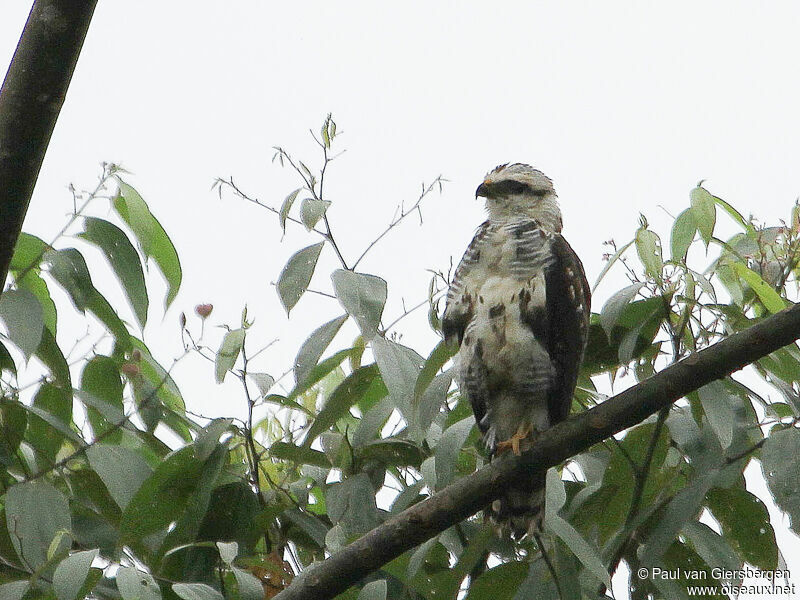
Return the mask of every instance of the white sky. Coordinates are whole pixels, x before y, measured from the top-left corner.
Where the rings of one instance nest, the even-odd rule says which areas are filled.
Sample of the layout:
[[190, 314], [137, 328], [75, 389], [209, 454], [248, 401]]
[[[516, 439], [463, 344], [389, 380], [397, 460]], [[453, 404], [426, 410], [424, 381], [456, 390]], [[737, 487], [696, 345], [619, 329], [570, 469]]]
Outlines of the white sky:
[[[155, 309], [145, 337], [165, 364], [179, 352], [177, 314], [203, 301], [215, 304], [214, 321], [236, 325], [244, 302], [257, 320], [253, 349], [277, 336], [281, 341], [263, 355], [260, 368], [275, 375], [285, 371], [306, 333], [341, 310], [323, 299], [303, 298], [290, 324], [281, 310], [272, 283], [293, 251], [318, 240], [294, 228], [282, 242], [275, 216], [231, 197], [221, 200], [209, 190], [214, 177], [233, 175], [243, 189], [276, 207], [296, 184], [290, 173], [270, 163], [272, 145], [282, 145], [310, 163], [318, 159], [309, 134], [331, 111], [343, 134], [337, 143], [348, 151], [331, 165], [327, 185], [332, 226], [345, 254], [352, 260], [390, 219], [398, 203], [416, 199], [420, 183], [441, 174], [452, 182], [423, 205], [424, 227], [413, 219], [383, 242], [360, 267], [390, 280], [388, 321], [401, 312], [401, 296], [411, 305], [425, 298], [429, 269], [446, 269], [451, 256], [457, 261], [484, 213], [473, 192], [486, 170], [507, 160], [532, 163], [553, 178], [562, 203], [566, 235], [583, 260], [591, 282], [600, 271], [603, 239], [628, 240], [642, 211], [657, 226], [687, 206], [689, 190], [698, 180], [743, 211], [772, 222], [786, 216], [800, 189], [797, 55], [800, 5], [790, 2], [675, 2], [659, 5], [642, 2], [371, 3], [211, 1], [100, 0], [32, 200], [25, 229], [48, 240], [58, 230], [71, 203], [66, 184], [91, 188], [102, 160], [119, 162], [136, 174], [128, 180], [141, 192], [174, 241], [184, 264], [184, 289], [163, 322]], [[243, 399], [233, 383], [214, 386], [212, 369], [195, 361], [179, 368], [178, 381], [192, 408], [213, 416], [243, 413]], [[0, 4], [0, 64], [9, 62], [31, 3], [7, 0]], [[434, 343], [422, 319], [408, 319], [400, 329], [406, 342], [426, 355]], [[336, 263], [327, 249], [313, 287], [331, 289], [323, 274]], [[594, 303], [597, 310], [615, 285], [601, 288]], [[98, 288], [110, 291], [114, 283], [99, 281]]]

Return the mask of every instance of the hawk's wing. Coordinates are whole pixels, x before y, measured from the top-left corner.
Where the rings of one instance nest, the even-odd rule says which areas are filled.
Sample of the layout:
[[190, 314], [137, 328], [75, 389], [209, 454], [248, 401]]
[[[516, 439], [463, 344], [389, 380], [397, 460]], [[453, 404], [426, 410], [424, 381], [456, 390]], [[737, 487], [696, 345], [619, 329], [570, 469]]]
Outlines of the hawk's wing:
[[[442, 332], [447, 343], [461, 346], [467, 326], [473, 318], [475, 310], [474, 304], [477, 300], [477, 290], [467, 289], [467, 283], [470, 279], [470, 274], [481, 258], [481, 250], [490, 231], [490, 223], [487, 219], [478, 229], [456, 269], [447, 295], [445, 309], [442, 319]], [[464, 382], [466, 395], [470, 401], [478, 427], [482, 434], [486, 433], [489, 427], [487, 420], [487, 411], [488, 391], [486, 387], [487, 375], [483, 367], [475, 364], [469, 381]]]
[[555, 368], [555, 376], [548, 399], [548, 407], [551, 425], [564, 420], [569, 414], [573, 395], [584, 353], [589, 328], [591, 293], [581, 261], [566, 240], [559, 234], [553, 234], [551, 246], [553, 260], [545, 270], [547, 301], [546, 305], [547, 323], [546, 347]]
[[442, 329], [446, 342], [450, 343], [455, 342], [460, 346], [463, 339], [465, 330], [474, 313], [475, 291], [466, 289], [466, 282], [473, 267], [477, 265], [481, 255], [481, 247], [489, 232], [490, 223], [487, 219], [478, 229], [454, 273], [453, 280], [447, 294], [445, 309], [442, 320]]

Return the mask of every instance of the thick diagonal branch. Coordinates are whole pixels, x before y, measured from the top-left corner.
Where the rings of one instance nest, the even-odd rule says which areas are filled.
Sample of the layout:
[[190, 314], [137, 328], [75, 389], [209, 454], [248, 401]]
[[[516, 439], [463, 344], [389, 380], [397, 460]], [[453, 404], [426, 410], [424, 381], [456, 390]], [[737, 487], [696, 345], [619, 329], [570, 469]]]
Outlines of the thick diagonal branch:
[[541, 434], [531, 449], [520, 457], [508, 456], [505, 460], [497, 461], [458, 481], [436, 494], [393, 517], [319, 564], [298, 576], [289, 587], [276, 596], [275, 600], [325, 600], [334, 597], [374, 570], [410, 549], [477, 512], [498, 497], [521, 473], [545, 469], [556, 465], [612, 435], [636, 424], [689, 393], [716, 379], [723, 377], [800, 338], [800, 303], [764, 320], [749, 328], [686, 358], [590, 410], [577, 415]]
[[11, 259], [47, 147], [66, 94], [97, 0], [35, 0], [0, 92], [0, 291], [5, 281]]

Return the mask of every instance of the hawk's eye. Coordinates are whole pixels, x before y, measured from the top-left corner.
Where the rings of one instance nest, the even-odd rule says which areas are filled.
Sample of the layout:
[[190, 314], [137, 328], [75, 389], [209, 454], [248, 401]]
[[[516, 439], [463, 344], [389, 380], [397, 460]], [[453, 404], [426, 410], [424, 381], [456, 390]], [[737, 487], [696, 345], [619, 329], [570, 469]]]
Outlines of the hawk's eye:
[[509, 181], [508, 190], [509, 188], [510, 193], [515, 194], [520, 194], [524, 192], [528, 186], [520, 182], [516, 181]]
[[493, 186], [495, 193], [499, 196], [518, 195], [523, 193], [528, 189], [527, 185], [521, 182], [509, 179], [498, 182], [498, 183]]

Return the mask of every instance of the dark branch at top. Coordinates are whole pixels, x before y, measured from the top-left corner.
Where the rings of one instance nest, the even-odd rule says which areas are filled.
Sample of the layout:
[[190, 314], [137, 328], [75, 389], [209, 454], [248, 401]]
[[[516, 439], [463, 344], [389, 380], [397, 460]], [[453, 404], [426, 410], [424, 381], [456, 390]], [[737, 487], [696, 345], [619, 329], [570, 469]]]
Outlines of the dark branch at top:
[[0, 92], [0, 283], [4, 283], [13, 253], [47, 147], [62, 105], [96, 5], [96, 0], [36, 0], [31, 11]]
[[614, 434], [633, 426], [692, 391], [729, 374], [800, 338], [800, 305], [795, 305], [672, 365], [650, 378], [594, 407], [559, 424], [540, 435], [531, 450], [519, 457], [510, 456], [487, 466], [449, 486], [440, 492], [391, 518], [315, 567], [310, 568], [297, 577], [290, 586], [276, 596], [275, 600], [327, 600], [342, 592], [368, 574], [401, 554], [479, 511], [495, 499], [521, 472], [542, 471], [556, 465]]

